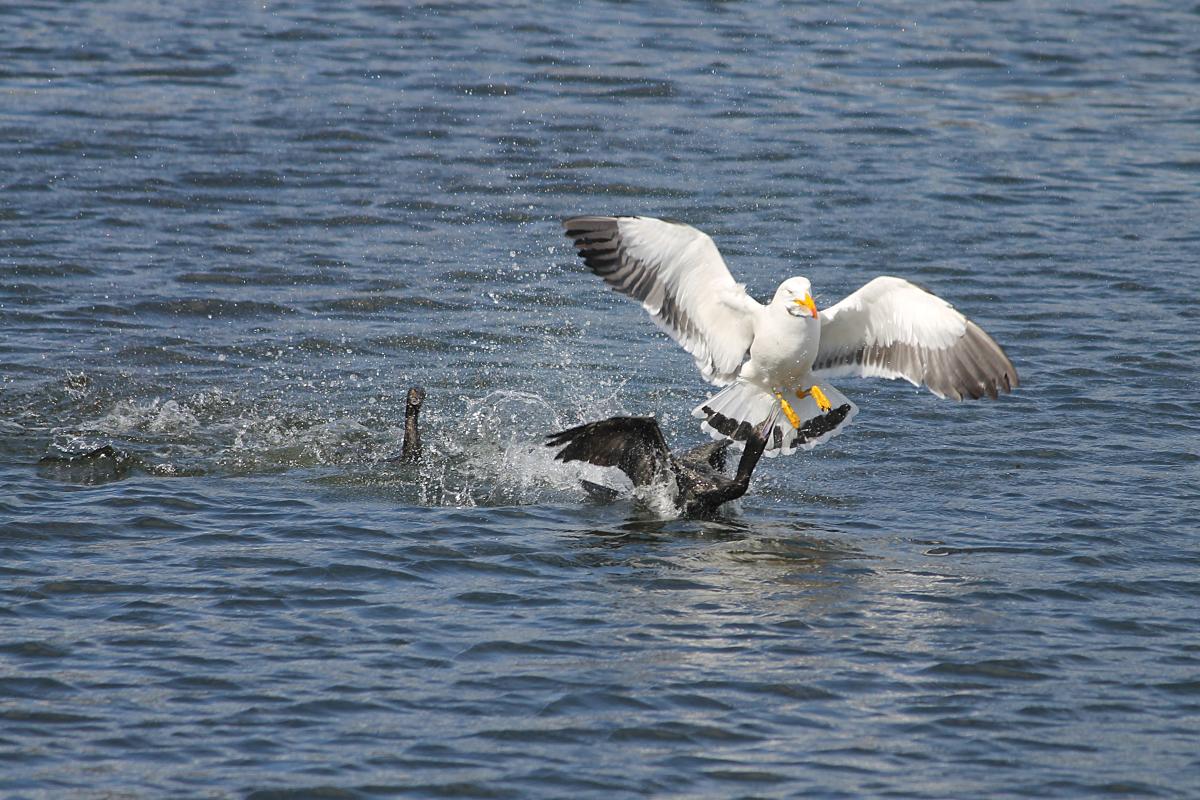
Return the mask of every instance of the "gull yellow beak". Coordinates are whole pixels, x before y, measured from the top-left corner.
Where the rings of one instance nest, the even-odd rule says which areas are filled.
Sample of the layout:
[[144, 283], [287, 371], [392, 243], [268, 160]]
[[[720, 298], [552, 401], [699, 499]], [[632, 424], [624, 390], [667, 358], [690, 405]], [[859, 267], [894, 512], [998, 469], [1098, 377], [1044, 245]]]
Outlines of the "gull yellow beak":
[[798, 305], [806, 307], [810, 312], [813, 318], [818, 318], [818, 311], [811, 294], [807, 293], [803, 298], [797, 298], [793, 301]]

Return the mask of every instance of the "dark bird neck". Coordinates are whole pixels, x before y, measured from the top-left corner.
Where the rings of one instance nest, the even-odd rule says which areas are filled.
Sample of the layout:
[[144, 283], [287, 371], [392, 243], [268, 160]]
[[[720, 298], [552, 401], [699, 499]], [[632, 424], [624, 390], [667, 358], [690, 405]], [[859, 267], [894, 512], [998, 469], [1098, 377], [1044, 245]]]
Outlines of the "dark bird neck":
[[422, 451], [419, 422], [419, 415], [425, 396], [424, 390], [419, 387], [414, 387], [408, 391], [405, 413], [405, 430], [402, 451], [400, 458], [402, 462], [415, 462], [420, 458]]

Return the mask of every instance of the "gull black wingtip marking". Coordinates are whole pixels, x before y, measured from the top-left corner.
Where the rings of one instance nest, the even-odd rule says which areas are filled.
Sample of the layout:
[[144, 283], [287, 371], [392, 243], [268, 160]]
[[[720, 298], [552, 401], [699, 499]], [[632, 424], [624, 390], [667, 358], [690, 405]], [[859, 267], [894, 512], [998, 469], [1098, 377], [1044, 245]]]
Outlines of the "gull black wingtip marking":
[[[797, 429], [797, 437], [794, 444], [802, 444], [835, 430], [846, 418], [851, 410], [851, 405], [843, 404], [820, 416], [815, 417], [807, 421]], [[707, 424], [718, 432], [734, 440], [744, 442], [751, 441], [757, 434], [754, 427], [744, 420], [740, 423], [713, 410], [705, 405], [701, 411], [707, 415]], [[777, 450], [782, 447], [783, 437], [781, 428], [777, 426], [770, 431], [769, 438], [770, 446]]]
[[803, 424], [799, 430], [800, 437], [797, 441], [804, 442], [819, 437], [836, 429], [843, 421], [850, 412], [851, 408], [850, 404], [843, 404], [820, 416], [812, 418]]
[[749, 422], [744, 421], [740, 422], [714, 411], [709, 406], [704, 406], [702, 410], [710, 427], [725, 436], [737, 441], [747, 441], [753, 429]]

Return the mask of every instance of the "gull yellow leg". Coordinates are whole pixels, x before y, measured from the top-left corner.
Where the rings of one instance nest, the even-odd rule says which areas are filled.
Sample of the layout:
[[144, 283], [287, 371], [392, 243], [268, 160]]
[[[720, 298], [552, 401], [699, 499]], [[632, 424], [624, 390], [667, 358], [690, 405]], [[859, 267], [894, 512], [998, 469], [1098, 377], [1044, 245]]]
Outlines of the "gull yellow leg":
[[814, 385], [806, 390], [796, 390], [796, 396], [801, 399], [811, 395], [822, 412], [827, 412], [831, 410], [832, 406], [830, 402], [826, 396], [818, 386]]
[[801, 424], [801, 420], [792, 408], [784, 396], [776, 391], [775, 395], [779, 401], [783, 411], [789, 422], [795, 429], [799, 430]]

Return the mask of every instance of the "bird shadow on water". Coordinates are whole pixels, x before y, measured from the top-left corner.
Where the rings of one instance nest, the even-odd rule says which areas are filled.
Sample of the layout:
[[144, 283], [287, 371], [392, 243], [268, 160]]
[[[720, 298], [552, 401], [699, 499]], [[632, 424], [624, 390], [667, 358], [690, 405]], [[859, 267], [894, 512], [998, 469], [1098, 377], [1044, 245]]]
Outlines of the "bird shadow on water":
[[607, 527], [592, 526], [575, 530], [575, 542], [578, 547], [603, 550], [615, 555], [623, 553], [633, 559], [658, 556], [708, 561], [720, 569], [732, 567], [744, 570], [765, 568], [771, 572], [814, 572], [833, 565], [876, 560], [876, 556], [853, 544], [847, 531], [797, 520], [766, 519], [728, 514], [709, 519], [665, 518], [635, 506], [627, 509], [626, 519]]

